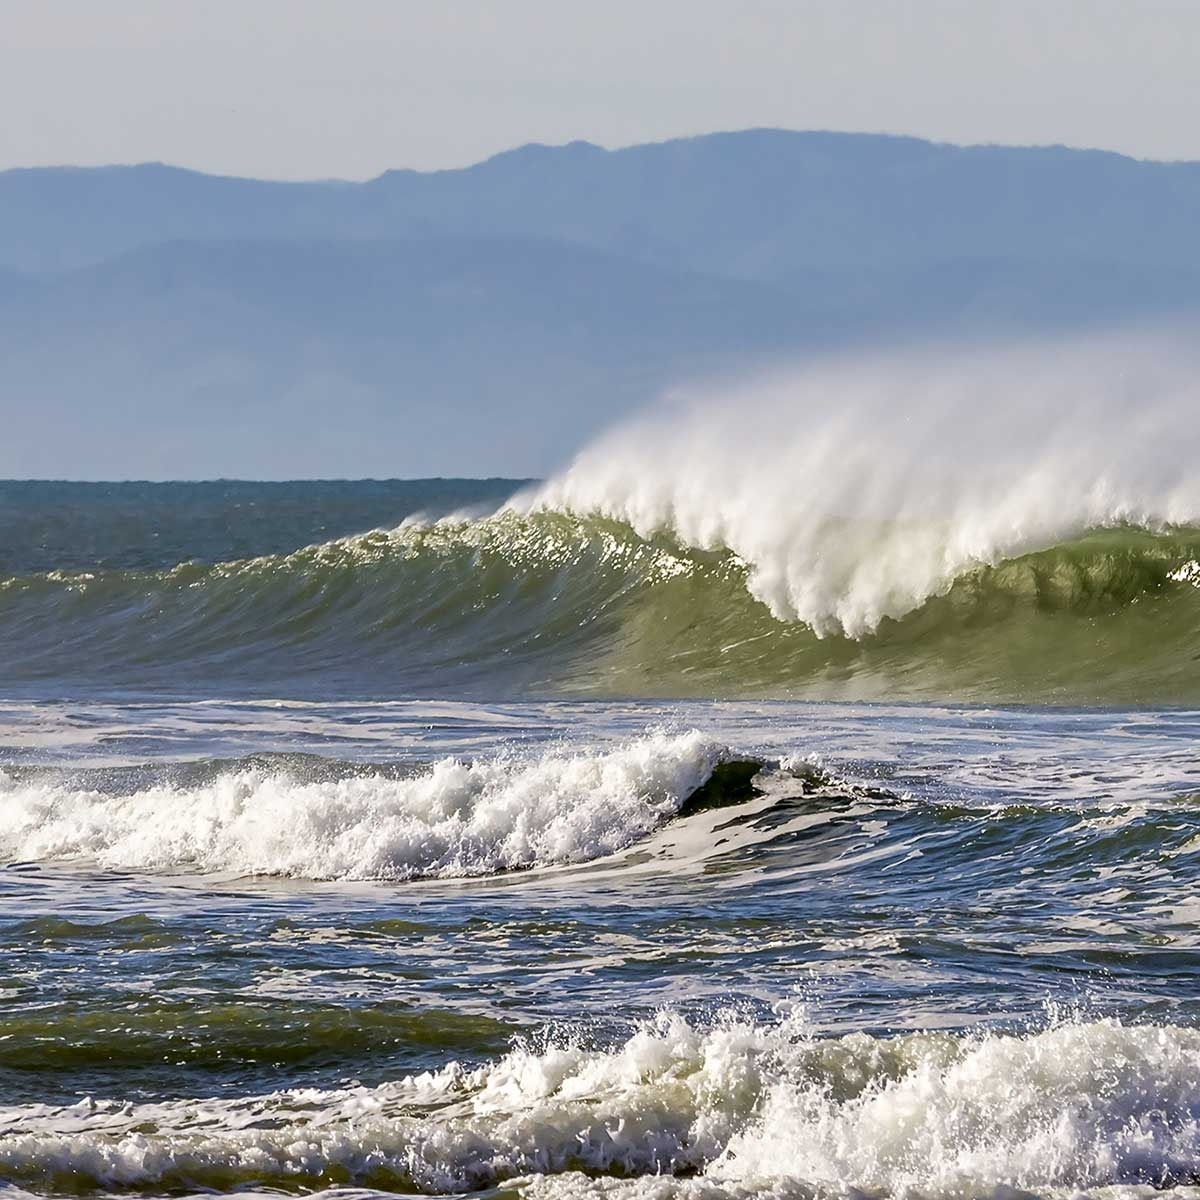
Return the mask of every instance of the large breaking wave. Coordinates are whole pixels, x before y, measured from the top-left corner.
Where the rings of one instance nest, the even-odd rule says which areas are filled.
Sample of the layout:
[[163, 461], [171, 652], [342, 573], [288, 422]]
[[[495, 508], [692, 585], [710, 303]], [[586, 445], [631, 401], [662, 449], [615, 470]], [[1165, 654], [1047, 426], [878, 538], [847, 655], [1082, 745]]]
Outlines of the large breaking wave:
[[542, 511], [372, 533], [271, 558], [143, 573], [94, 571], [11, 578], [0, 583], [0, 637], [9, 687], [52, 681], [58, 694], [99, 687], [269, 695], [561, 695], [748, 696], [1180, 702], [1200, 700], [1200, 677], [1190, 655], [1200, 623], [1200, 529], [1189, 526], [1148, 529], [1116, 523], [1010, 559], [967, 565], [912, 609], [851, 637], [778, 616], [753, 595], [753, 568], [729, 549], [696, 550], [663, 533], [645, 537], [609, 518]]
[[755, 695], [1157, 702], [1200, 700], [1192, 646], [1200, 621], [1200, 450], [1196, 358], [1172, 343], [1127, 339], [1105, 343], [828, 366], [669, 405], [599, 441], [558, 476], [484, 517], [419, 521], [269, 557], [155, 571], [95, 570], [12, 576], [0, 582], [0, 642], [11, 686], [53, 679], [59, 688], [234, 688], [242, 694], [350, 691], [373, 695]]

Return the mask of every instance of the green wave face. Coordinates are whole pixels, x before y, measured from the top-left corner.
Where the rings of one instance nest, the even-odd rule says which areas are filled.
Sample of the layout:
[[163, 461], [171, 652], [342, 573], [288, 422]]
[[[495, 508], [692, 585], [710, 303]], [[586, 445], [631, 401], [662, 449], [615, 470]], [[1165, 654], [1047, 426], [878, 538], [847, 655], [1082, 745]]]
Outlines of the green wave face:
[[756, 597], [755, 569], [725, 549], [691, 549], [665, 533], [643, 537], [618, 521], [547, 511], [380, 531], [264, 558], [152, 571], [99, 570], [9, 577], [0, 582], [0, 646], [12, 686], [54, 684], [62, 692], [119, 687], [170, 691], [180, 685], [247, 694], [490, 695], [952, 699], [977, 702], [1190, 703], [1200, 700], [1200, 528], [1110, 528], [999, 563], [973, 565], [901, 617], [885, 617], [862, 636], [820, 635], [802, 621], [781, 619]]
[[779, 621], [749, 596], [735, 571], [673, 580], [650, 592], [625, 623], [619, 644], [594, 666], [588, 681], [597, 692], [609, 687], [639, 695], [878, 699], [958, 699], [977, 702], [1190, 703], [1200, 699], [1200, 591], [1200, 532], [1191, 529], [1162, 534], [1120, 529], [1094, 532], [1070, 543], [972, 571], [901, 619], [884, 619], [875, 631], [856, 639], [841, 635], [818, 637], [802, 623]]

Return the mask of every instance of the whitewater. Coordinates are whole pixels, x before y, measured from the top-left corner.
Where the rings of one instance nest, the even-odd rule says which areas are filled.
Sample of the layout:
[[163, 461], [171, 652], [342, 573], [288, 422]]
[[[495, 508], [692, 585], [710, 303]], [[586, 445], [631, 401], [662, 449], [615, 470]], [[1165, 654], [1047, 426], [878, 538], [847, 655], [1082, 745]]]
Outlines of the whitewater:
[[1126, 332], [1050, 344], [908, 349], [688, 387], [608, 431], [547, 479], [87, 484], [0, 481], [0, 1195], [469, 1195], [556, 1200], [687, 1200], [1200, 1196], [1200, 758], [1200, 500], [1195, 349], [1183, 334]]
[[548, 864], [582, 861], [614, 853], [660, 826], [705, 785], [729, 752], [693, 732], [673, 737], [650, 736], [603, 755], [549, 753], [526, 763], [506, 756], [482, 764], [443, 758], [426, 771], [398, 778], [371, 773], [315, 781], [298, 772], [258, 765], [218, 772], [206, 786], [190, 788], [171, 782], [116, 795], [93, 789], [67, 790], [55, 776], [18, 779], [0, 774], [0, 855], [9, 860], [84, 859], [112, 869], [184, 869], [253, 875], [292, 874], [311, 878], [396, 879], [482, 875]]
[[903, 617], [971, 571], [1075, 541], [1092, 530], [1125, 527], [1161, 532], [1200, 521], [1200, 491], [1194, 474], [1199, 435], [1188, 416], [1199, 401], [1195, 352], [1165, 338], [1127, 338], [1060, 345], [922, 354], [828, 364], [678, 401], [620, 428], [585, 451], [562, 474], [515, 503], [522, 512], [549, 509], [601, 515], [628, 525], [645, 539], [664, 529], [689, 546], [729, 550], [748, 566], [748, 589], [780, 619], [802, 621], [817, 633], [859, 637]]
[[481, 1068], [451, 1065], [373, 1088], [293, 1091], [221, 1101], [124, 1106], [86, 1102], [63, 1109], [0, 1110], [0, 1129], [28, 1128], [0, 1147], [0, 1162], [19, 1179], [66, 1172], [101, 1186], [205, 1187], [242, 1177], [277, 1186], [320, 1185], [349, 1176], [372, 1187], [439, 1194], [473, 1191], [523, 1177], [533, 1195], [755, 1195], [787, 1178], [793, 1190], [832, 1195], [870, 1189], [901, 1195], [960, 1196], [988, 1192], [1000, 1178], [1014, 1187], [1071, 1188], [1143, 1184], [1165, 1188], [1196, 1177], [1200, 1033], [1176, 1028], [1140, 1029], [1112, 1021], [1066, 1022], [1037, 1033], [958, 1038], [941, 1034], [813, 1039], [798, 1015], [763, 1026], [728, 1017], [701, 1031], [679, 1017], [659, 1016], [610, 1051], [589, 1050], [571, 1043], [515, 1051]]

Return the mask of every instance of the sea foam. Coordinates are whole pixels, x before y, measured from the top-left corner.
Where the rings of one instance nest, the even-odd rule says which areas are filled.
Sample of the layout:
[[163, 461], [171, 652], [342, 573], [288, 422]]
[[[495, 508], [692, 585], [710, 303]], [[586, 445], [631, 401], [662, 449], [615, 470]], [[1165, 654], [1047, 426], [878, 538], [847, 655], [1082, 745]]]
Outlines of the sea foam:
[[1200, 1173], [1200, 1031], [1168, 1026], [1126, 1026], [1115, 1020], [1069, 1021], [1033, 1032], [815, 1038], [799, 1016], [764, 1025], [732, 1018], [705, 1027], [666, 1013], [609, 1050], [565, 1041], [538, 1049], [526, 1046], [472, 1070], [457, 1064], [371, 1088], [291, 1091], [231, 1100], [185, 1100], [138, 1104], [90, 1100], [65, 1109], [31, 1105], [0, 1110], [0, 1170], [19, 1182], [52, 1176], [105, 1186], [150, 1187], [317, 1184], [334, 1180], [430, 1192], [460, 1192], [522, 1177], [537, 1195], [612, 1191], [569, 1171], [640, 1179], [617, 1186], [644, 1195], [868, 1194], [939, 1197], [979, 1196], [1014, 1188], [1038, 1193], [1186, 1183]]
[[7, 861], [82, 860], [117, 869], [285, 875], [321, 879], [403, 879], [481, 875], [534, 866], [582, 862], [618, 851], [666, 822], [727, 754], [724, 748], [694, 731], [680, 734], [652, 734], [601, 753], [550, 751], [533, 758], [514, 753], [475, 763], [447, 758], [410, 777], [394, 778], [381, 773], [312, 781], [261, 766], [232, 770], [197, 788], [163, 784], [121, 796], [73, 787], [68, 778], [31, 778], [0, 774], [0, 857]]

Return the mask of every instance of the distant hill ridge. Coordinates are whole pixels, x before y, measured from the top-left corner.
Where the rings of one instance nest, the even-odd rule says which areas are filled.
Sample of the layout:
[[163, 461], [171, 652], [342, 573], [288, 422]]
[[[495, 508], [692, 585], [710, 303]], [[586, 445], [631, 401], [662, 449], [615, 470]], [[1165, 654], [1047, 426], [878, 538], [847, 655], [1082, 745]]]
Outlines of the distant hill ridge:
[[765, 281], [806, 267], [901, 266], [947, 259], [1008, 257], [1097, 260], [1200, 266], [1196, 219], [1200, 211], [1200, 164], [1142, 161], [1107, 152], [1050, 147], [956, 146], [885, 135], [749, 130], [608, 150], [580, 141], [558, 147], [528, 144], [465, 168], [428, 172], [395, 169], [365, 183], [261, 181], [209, 175], [156, 164], [129, 167], [20, 169], [0, 172], [0, 265], [32, 273], [73, 269], [161, 240], [229, 237], [404, 237], [433, 233], [529, 235], [555, 238], [680, 268]]
[[910, 138], [755, 130], [608, 151], [585, 143], [520, 147], [468, 168], [436, 172], [392, 171], [366, 183], [286, 183], [218, 177], [161, 165], [0, 171], [0, 476], [103, 478], [544, 475], [592, 433], [672, 386], [882, 343], [1054, 333], [1123, 323], [1192, 320], [1200, 306], [1200, 163], [1165, 164], [1060, 148], [952, 147]]

